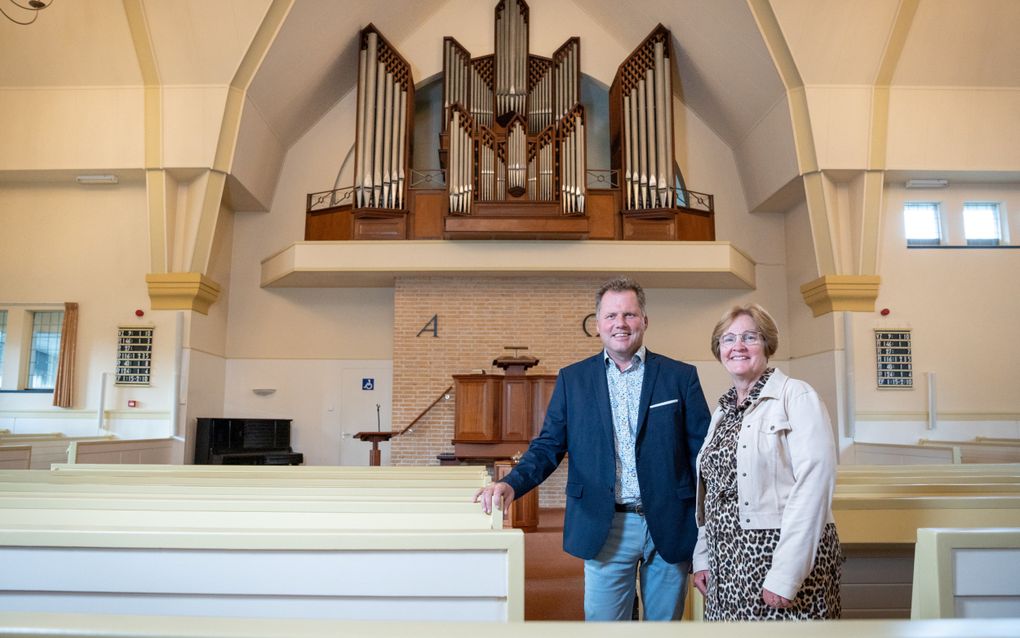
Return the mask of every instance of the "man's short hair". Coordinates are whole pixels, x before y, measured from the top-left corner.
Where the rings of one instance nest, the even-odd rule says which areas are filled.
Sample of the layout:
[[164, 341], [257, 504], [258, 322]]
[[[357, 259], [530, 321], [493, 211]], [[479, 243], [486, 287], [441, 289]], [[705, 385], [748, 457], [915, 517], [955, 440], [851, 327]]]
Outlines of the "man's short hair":
[[645, 295], [643, 288], [634, 280], [628, 277], [620, 276], [609, 280], [603, 283], [598, 290], [595, 297], [595, 311], [597, 317], [600, 310], [601, 300], [606, 292], [619, 292], [634, 291], [642, 314], [646, 316]]

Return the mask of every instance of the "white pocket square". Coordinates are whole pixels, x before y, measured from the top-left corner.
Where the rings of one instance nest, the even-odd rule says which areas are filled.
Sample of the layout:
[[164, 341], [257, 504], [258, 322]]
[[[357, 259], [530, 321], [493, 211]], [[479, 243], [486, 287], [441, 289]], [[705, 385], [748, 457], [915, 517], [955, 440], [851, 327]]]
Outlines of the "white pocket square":
[[652, 409], [676, 403], [678, 403], [678, 399], [674, 399], [672, 400], [666, 401], [654, 404], [648, 407]]

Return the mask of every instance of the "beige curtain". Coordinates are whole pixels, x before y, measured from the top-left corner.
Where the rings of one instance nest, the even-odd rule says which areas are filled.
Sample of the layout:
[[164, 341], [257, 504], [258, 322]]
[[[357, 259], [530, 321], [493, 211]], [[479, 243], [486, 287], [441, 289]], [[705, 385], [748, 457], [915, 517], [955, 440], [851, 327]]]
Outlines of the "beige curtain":
[[59, 407], [70, 408], [73, 404], [73, 393], [76, 353], [76, 346], [78, 315], [78, 304], [70, 301], [65, 303], [59, 358], [54, 392], [53, 405]]

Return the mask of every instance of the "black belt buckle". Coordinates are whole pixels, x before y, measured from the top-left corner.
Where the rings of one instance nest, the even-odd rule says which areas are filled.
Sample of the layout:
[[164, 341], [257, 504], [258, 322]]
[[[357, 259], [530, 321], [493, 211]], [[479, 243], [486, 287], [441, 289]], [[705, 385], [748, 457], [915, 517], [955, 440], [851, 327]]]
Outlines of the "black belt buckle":
[[641, 503], [616, 503], [614, 508], [616, 512], [633, 513], [643, 516], [644, 511]]

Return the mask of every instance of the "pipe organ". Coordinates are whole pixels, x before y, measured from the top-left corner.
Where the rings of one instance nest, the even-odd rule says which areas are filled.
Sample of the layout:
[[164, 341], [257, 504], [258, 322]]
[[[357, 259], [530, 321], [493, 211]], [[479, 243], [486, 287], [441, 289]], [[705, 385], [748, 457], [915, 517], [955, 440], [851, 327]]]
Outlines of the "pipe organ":
[[602, 121], [590, 122], [581, 101], [581, 51], [579, 37], [570, 37], [548, 57], [529, 53], [529, 8], [525, 0], [497, 0], [493, 11], [495, 51], [476, 58], [451, 36], [442, 40], [442, 114], [439, 155], [444, 185], [409, 188], [413, 180], [410, 165], [415, 92], [409, 64], [371, 24], [360, 32], [354, 181], [350, 224], [340, 230], [359, 238], [472, 238], [517, 237], [619, 239], [714, 239], [713, 196], [686, 191], [675, 158], [673, 127], [673, 90], [678, 84], [671, 33], [659, 24], [619, 67], [609, 91], [610, 169], [590, 172], [597, 188], [588, 190], [587, 134], [601, 129]]
[[359, 59], [356, 129], [355, 177], [354, 193], [356, 209], [403, 210], [406, 206], [406, 177], [409, 173], [409, 147], [410, 131], [413, 120], [413, 97], [414, 89], [409, 65], [373, 26], [369, 25], [361, 32]]
[[630, 211], [675, 208], [678, 188], [676, 177], [672, 114], [673, 57], [670, 33], [660, 24], [633, 53], [620, 66], [610, 91], [611, 124], [613, 128], [613, 168], [621, 172], [624, 208]]
[[[580, 104], [580, 39], [572, 37], [549, 58], [528, 54], [528, 5], [522, 0], [502, 0], [495, 8], [496, 52], [476, 59], [453, 38], [445, 37], [443, 54], [445, 131], [443, 138], [446, 151], [449, 197], [459, 204], [449, 212], [464, 215], [476, 213], [474, 204], [514, 201], [525, 204], [553, 206], [548, 210], [567, 215], [584, 215], [585, 181], [583, 108]], [[463, 182], [465, 171], [477, 181], [477, 188], [471, 189]], [[464, 127], [470, 125], [469, 141], [464, 140]]]

